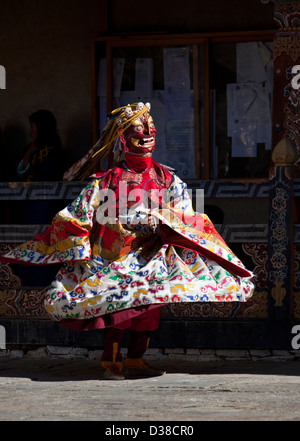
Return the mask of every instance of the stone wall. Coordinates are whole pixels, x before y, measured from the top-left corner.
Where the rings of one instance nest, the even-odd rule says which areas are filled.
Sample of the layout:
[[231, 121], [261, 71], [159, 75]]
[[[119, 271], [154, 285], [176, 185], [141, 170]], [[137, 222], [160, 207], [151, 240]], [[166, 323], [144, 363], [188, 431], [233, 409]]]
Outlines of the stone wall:
[[86, 152], [92, 142], [92, 89], [91, 84], [92, 72], [91, 49], [92, 39], [99, 35], [99, 22], [101, 14], [101, 0], [91, 0], [84, 2], [77, 0], [11, 0], [1, 3], [0, 26], [0, 64], [6, 68], [6, 90], [1, 90], [0, 99], [0, 145], [2, 149], [2, 164], [4, 176], [0, 179], [9, 180], [16, 166], [15, 161], [30, 139], [28, 118], [33, 112], [42, 108], [48, 109], [55, 114], [64, 148], [68, 151], [68, 162], [72, 162]]
[[[300, 351], [292, 350], [287, 350], [249, 349], [237, 350], [217, 349], [167, 348], [162, 349], [154, 348], [149, 348], [145, 356], [147, 360], [175, 361], [198, 362], [244, 361], [249, 360], [254, 361], [258, 361], [262, 360], [267, 361], [300, 360]], [[101, 360], [103, 350], [90, 349], [83, 347], [53, 346], [49, 345], [32, 349], [14, 349], [0, 350], [0, 357], [8, 357], [12, 359], [17, 359], [21, 358], [34, 359], [48, 358], [59, 359], [74, 359]], [[122, 348], [121, 352], [124, 357], [126, 357], [127, 350]]]

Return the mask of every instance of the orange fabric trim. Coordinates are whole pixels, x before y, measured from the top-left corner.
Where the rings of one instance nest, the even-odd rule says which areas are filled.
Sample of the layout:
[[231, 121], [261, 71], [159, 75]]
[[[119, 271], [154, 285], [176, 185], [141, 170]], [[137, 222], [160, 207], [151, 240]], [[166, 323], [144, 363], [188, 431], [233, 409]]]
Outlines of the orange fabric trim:
[[103, 368], [108, 370], [112, 370], [113, 367], [116, 367], [118, 370], [120, 374], [122, 372], [123, 366], [122, 362], [118, 362], [102, 361], [101, 364]]
[[127, 357], [125, 361], [125, 367], [133, 369], [145, 369], [149, 368], [149, 366], [145, 361], [143, 358], [133, 359], [135, 358], [129, 358]]

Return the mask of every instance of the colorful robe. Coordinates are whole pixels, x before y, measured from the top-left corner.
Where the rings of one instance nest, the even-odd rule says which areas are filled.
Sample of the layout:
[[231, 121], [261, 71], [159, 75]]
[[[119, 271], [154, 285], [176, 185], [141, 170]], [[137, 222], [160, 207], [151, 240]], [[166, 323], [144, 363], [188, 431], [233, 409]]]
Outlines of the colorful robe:
[[[153, 161], [149, 169], [141, 173], [130, 171], [122, 164], [105, 172], [97, 174], [74, 201], [55, 216], [50, 227], [42, 234], [0, 257], [1, 261], [37, 265], [42, 265], [62, 262], [61, 268], [48, 289], [45, 298], [45, 307], [51, 318], [75, 329], [89, 329], [105, 327], [108, 318], [121, 311], [136, 314], [148, 308], [176, 302], [213, 302], [246, 301], [253, 293], [252, 275], [228, 247], [206, 215], [194, 212], [185, 184], [170, 169]], [[155, 232], [149, 227], [148, 218], [149, 214], [159, 221], [159, 227]]]

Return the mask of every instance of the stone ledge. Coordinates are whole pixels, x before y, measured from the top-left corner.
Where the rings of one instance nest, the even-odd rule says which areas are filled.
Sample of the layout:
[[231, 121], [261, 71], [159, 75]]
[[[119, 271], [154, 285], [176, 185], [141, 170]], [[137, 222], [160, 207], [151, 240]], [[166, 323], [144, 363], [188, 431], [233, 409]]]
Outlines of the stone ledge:
[[[221, 349], [201, 349], [167, 348], [163, 349], [153, 348], [149, 348], [145, 356], [147, 360], [168, 360], [209, 362], [226, 361], [260, 361], [258, 360], [283, 361], [300, 360], [300, 351], [295, 350], [249, 349], [240, 350], [228, 349], [229, 350]], [[30, 349], [12, 349], [0, 350], [0, 358], [21, 359], [19, 358], [36, 359], [48, 358], [51, 359], [77, 359], [100, 360], [103, 352], [102, 348], [98, 350], [81, 347], [59, 346], [49, 346], [51, 345]], [[127, 350], [124, 348], [120, 351], [125, 358]]]

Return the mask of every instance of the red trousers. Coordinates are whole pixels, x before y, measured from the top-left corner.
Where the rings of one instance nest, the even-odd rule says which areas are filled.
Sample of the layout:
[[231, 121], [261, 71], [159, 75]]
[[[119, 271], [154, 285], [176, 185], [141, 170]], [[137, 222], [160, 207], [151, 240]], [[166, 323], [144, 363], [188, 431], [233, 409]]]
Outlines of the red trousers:
[[160, 319], [160, 308], [157, 307], [130, 319], [124, 321], [112, 327], [106, 329], [105, 345], [102, 357], [102, 361], [114, 362], [118, 362], [122, 361], [121, 350], [124, 337], [126, 330], [129, 329], [129, 336], [127, 358], [141, 358], [147, 349], [150, 337], [152, 331], [158, 328]]

